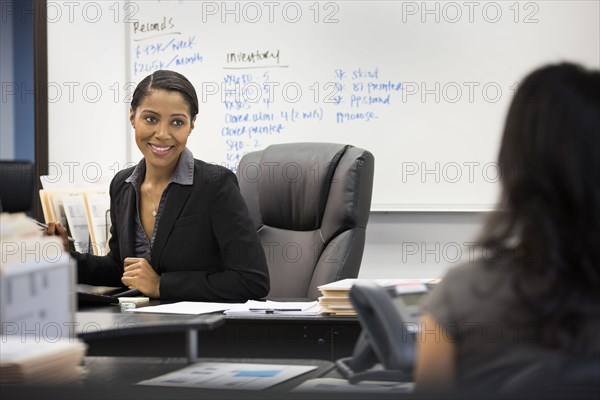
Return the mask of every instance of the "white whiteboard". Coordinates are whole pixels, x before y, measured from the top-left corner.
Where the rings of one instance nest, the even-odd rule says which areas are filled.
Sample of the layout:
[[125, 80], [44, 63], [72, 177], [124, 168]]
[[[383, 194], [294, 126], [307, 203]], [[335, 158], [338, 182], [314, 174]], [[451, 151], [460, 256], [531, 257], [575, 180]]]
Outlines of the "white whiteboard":
[[[496, 156], [506, 110], [519, 80], [534, 68], [546, 63], [568, 60], [596, 68], [600, 67], [600, 10], [598, 1], [472, 2], [344, 1], [325, 2], [207, 2], [178, 0], [126, 2], [123, 7], [128, 12], [127, 57], [129, 81], [136, 83], [156, 69], [174, 69], [186, 75], [197, 89], [201, 102], [195, 129], [187, 144], [197, 158], [235, 168], [241, 155], [274, 143], [305, 141], [347, 143], [370, 150], [375, 156], [375, 177], [372, 210], [488, 210], [494, 207], [499, 190]], [[131, 162], [142, 157], [129, 136]]]

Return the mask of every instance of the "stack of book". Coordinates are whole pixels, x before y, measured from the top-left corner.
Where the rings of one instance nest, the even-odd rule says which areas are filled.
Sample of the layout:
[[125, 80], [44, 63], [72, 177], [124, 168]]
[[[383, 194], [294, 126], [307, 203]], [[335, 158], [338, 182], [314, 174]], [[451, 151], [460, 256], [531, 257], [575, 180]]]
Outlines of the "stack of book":
[[0, 385], [10, 384], [54, 386], [72, 384], [81, 382], [85, 374], [85, 369], [80, 366], [85, 355], [86, 345], [77, 340], [42, 341], [26, 341], [18, 336], [2, 336], [2, 350], [0, 354]]
[[[356, 312], [349, 298], [349, 294], [350, 290], [355, 283], [361, 281], [365, 281], [365, 279], [346, 279], [319, 286], [318, 288], [321, 292], [322, 296], [318, 300], [322, 314], [337, 316], [356, 316]], [[420, 283], [428, 285], [437, 281], [432, 279], [372, 279], [372, 281], [383, 287], [393, 286], [411, 283]]]

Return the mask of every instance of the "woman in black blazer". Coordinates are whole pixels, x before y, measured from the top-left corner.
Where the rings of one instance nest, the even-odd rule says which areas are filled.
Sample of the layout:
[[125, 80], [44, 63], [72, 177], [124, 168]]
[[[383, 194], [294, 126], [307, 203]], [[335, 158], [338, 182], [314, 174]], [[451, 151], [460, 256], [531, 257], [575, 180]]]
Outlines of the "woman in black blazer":
[[[149, 297], [173, 300], [208, 301], [258, 299], [269, 293], [269, 275], [263, 249], [240, 192], [235, 174], [226, 168], [194, 159], [190, 150], [186, 148], [187, 139], [193, 129], [198, 109], [198, 99], [192, 84], [182, 75], [172, 71], [156, 71], [141, 81], [134, 92], [131, 104], [130, 119], [135, 132], [136, 143], [145, 157], [136, 166], [119, 172], [112, 181], [110, 187], [112, 228], [108, 255], [102, 256], [75, 253], [74, 257], [78, 260], [78, 282], [96, 285], [135, 287]], [[57, 226], [58, 230], [65, 235], [64, 228]]]

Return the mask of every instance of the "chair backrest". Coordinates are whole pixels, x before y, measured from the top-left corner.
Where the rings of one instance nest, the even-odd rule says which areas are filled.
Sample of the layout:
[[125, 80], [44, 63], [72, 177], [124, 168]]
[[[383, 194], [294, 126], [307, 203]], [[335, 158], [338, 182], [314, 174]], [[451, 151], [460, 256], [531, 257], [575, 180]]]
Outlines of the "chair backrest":
[[35, 172], [33, 163], [29, 161], [12, 161], [2, 160], [0, 163], [0, 196], [3, 212], [27, 212], [31, 211], [33, 202]]
[[306, 298], [315, 299], [320, 295], [317, 286], [342, 279], [357, 277], [361, 263], [371, 202], [374, 167], [374, 157], [370, 152], [348, 145], [325, 143], [292, 143], [272, 145], [261, 151], [245, 154], [238, 166], [237, 174], [241, 190], [264, 247], [271, 279], [269, 298]]

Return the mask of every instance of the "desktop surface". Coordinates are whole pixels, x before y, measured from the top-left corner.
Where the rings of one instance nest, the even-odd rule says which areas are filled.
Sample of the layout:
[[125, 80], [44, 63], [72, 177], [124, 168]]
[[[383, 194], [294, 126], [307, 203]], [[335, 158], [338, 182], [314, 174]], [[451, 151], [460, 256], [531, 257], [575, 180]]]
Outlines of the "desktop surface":
[[94, 400], [107, 399], [117, 400], [124, 399], [130, 400], [199, 399], [280, 399], [293, 400], [308, 399], [312, 400], [325, 399], [331, 400], [368, 399], [481, 399], [560, 399], [564, 398], [597, 399], [597, 391], [586, 390], [574, 391], [564, 390], [552, 391], [536, 389], [526, 390], [512, 393], [490, 390], [485, 392], [465, 391], [397, 393], [376, 392], [368, 393], [359, 391], [349, 392], [298, 392], [292, 390], [307, 380], [318, 378], [340, 378], [332, 362], [321, 360], [299, 359], [282, 359], [204, 358], [197, 361], [258, 363], [290, 365], [314, 365], [316, 369], [272, 387], [262, 390], [198, 389], [194, 388], [147, 386], [137, 384], [138, 382], [181, 369], [189, 365], [184, 358], [127, 357], [88, 357], [83, 362], [89, 373], [81, 385], [71, 385], [67, 387], [48, 387], [9, 385], [2, 387], [2, 399], [26, 400], [37, 399], [51, 400], [80, 399]]
[[322, 360], [292, 359], [251, 359], [207, 358], [199, 359], [198, 362], [221, 362], [316, 366], [316, 369], [266, 389], [258, 391], [252, 390], [204, 389], [176, 387], [142, 386], [136, 384], [141, 381], [154, 378], [167, 373], [179, 370], [190, 365], [185, 358], [123, 357], [86, 357], [83, 364], [88, 373], [81, 385], [62, 387], [11, 386], [2, 388], [3, 399], [116, 399], [163, 399], [234, 398], [279, 399], [283, 396], [297, 398], [314, 398], [311, 396], [299, 394], [294, 395], [288, 392], [306, 380], [320, 377], [334, 368], [334, 363]]
[[207, 330], [215, 329], [225, 323], [224, 316], [216, 314], [190, 315], [145, 314], [129, 312], [121, 312], [117, 305], [118, 313], [111, 308], [107, 313], [98, 310], [86, 312], [77, 312], [76, 331], [79, 338], [85, 340], [107, 338], [118, 336], [180, 332], [188, 329]]
[[[200, 357], [297, 358], [318, 359], [332, 361], [351, 355], [355, 344], [361, 330], [358, 320], [354, 317], [310, 316], [291, 316], [272, 314], [259, 314], [255, 316], [229, 316], [218, 313], [195, 315], [152, 314], [121, 311], [119, 305], [103, 305], [81, 308], [76, 317], [79, 335], [88, 345], [88, 354], [94, 356], [125, 356], [182, 357], [186, 354], [185, 333], [181, 327], [173, 328], [172, 325], [181, 323], [192, 324], [212, 323], [210, 328], [198, 328], [198, 353]], [[157, 305], [162, 303], [152, 299], [149, 305]]]

